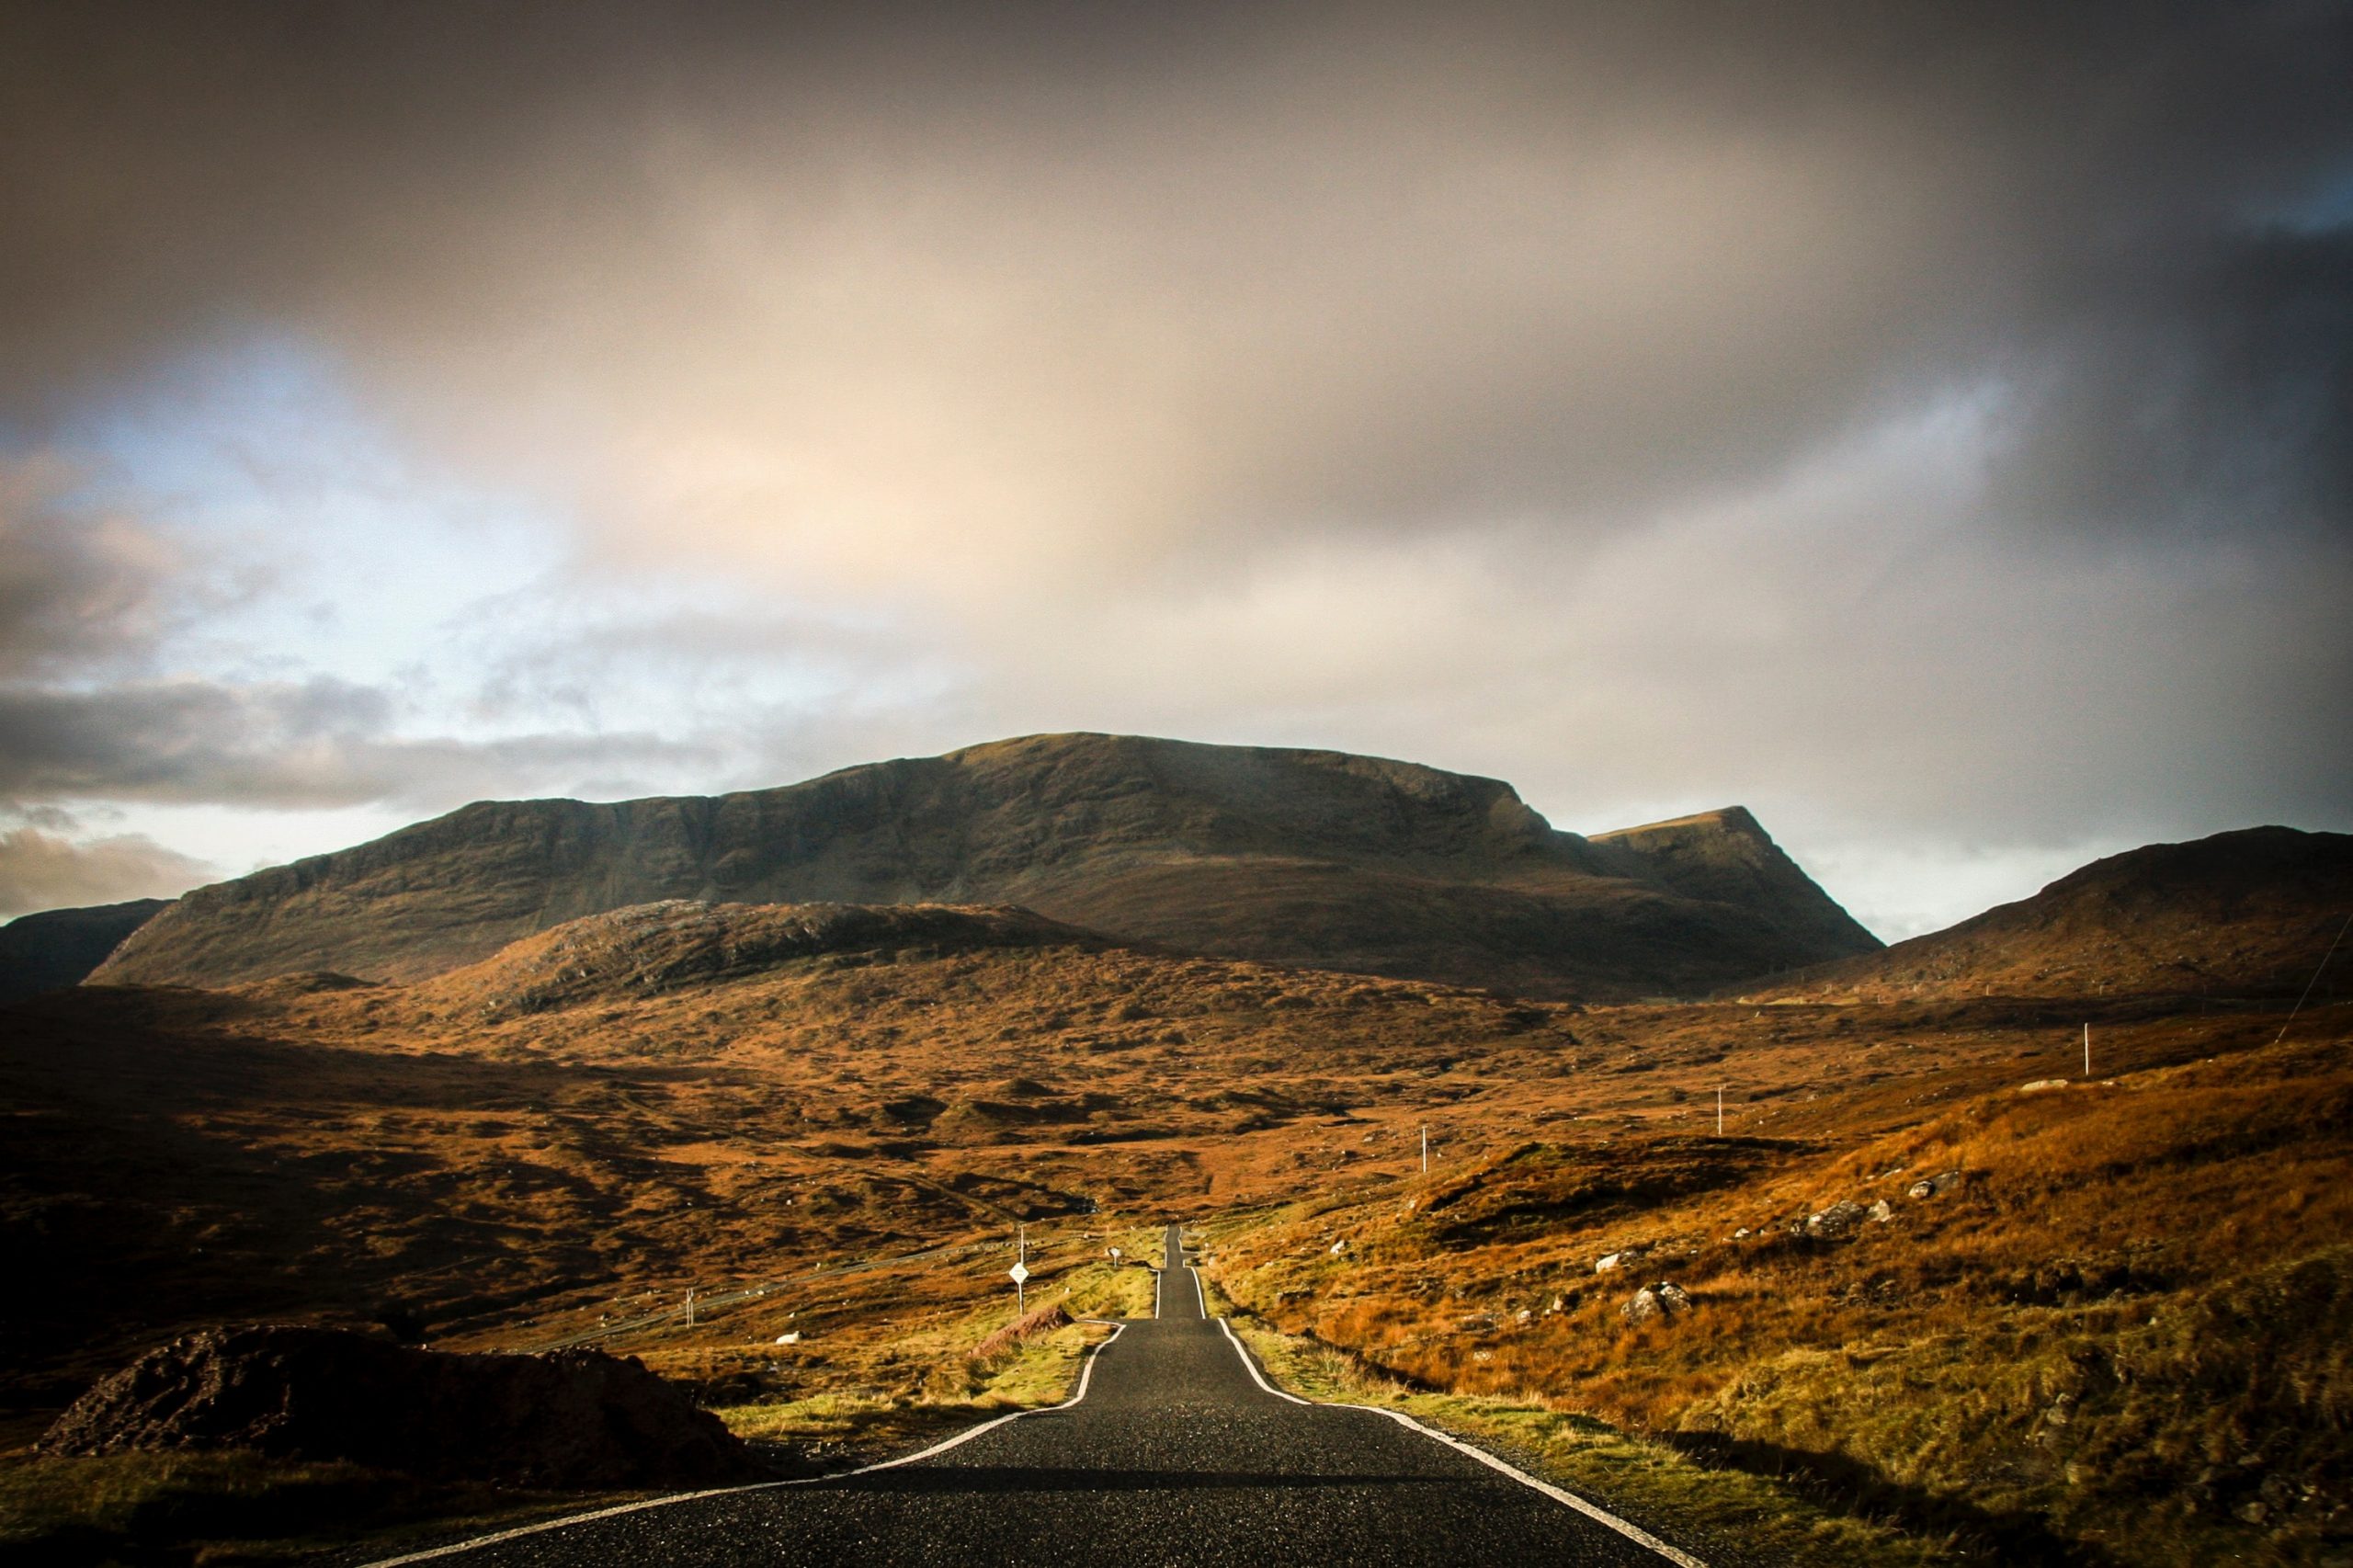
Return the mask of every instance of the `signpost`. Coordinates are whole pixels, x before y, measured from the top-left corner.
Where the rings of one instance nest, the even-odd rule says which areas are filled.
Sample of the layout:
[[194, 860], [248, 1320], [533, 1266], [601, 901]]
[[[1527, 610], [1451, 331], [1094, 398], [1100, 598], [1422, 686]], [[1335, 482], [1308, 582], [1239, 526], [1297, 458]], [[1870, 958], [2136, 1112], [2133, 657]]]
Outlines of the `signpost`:
[[1026, 1280], [1030, 1276], [1026, 1265], [1026, 1225], [1017, 1223], [1017, 1263], [1008, 1272], [1017, 1287], [1017, 1315], [1026, 1315]]

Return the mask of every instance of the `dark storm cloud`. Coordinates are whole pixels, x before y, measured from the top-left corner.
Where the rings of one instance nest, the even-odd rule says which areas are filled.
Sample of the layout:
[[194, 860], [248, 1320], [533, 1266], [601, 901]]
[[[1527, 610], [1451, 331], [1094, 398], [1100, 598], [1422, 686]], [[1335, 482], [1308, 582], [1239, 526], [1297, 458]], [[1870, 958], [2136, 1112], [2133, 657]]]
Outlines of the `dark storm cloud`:
[[0, 679], [134, 660], [147, 653], [173, 618], [171, 580], [184, 562], [179, 552], [132, 517], [80, 506], [73, 498], [76, 477], [70, 462], [51, 453], [0, 457]]
[[[359, 687], [174, 681], [109, 651], [154, 646], [151, 568], [98, 539], [38, 541], [6, 603], [17, 792], [320, 802], [423, 797], [430, 767], [509, 791], [565, 772], [616, 778], [728, 750], [824, 762], [1070, 724], [1370, 748], [1517, 778], [1564, 821], [1606, 827], [1625, 804], [1805, 793], [1822, 820], [1994, 846], [2213, 828], [2293, 809], [2315, 825], [2353, 820], [2339, 734], [2353, 642], [2336, 616], [2353, 562], [2353, 8], [2297, 1], [2238, 6], [779, 6], [484, 4], [12, 7], [0, 23], [0, 437], [69, 440], [76, 413], [187, 357], [267, 334], [314, 349], [407, 449], [563, 513], [579, 577], [790, 598], [779, 623], [568, 606], [445, 653], [477, 707], [417, 727], [527, 731], [509, 749], [414, 740]], [[527, 733], [661, 703], [688, 741], [537, 739]]]
[[[803, 420], [727, 381], [734, 350], [898, 357], [907, 403], [1028, 395], [1126, 459], [1102, 519], [1113, 531], [1425, 523], [1525, 509], [1610, 523], [1676, 496], [1751, 481], [1847, 425], [1937, 383], [2015, 380], [2030, 399], [2006, 472], [2019, 511], [2040, 521], [2177, 512], [2186, 493], [2342, 521], [2349, 294], [2341, 235], [2286, 233], [2294, 208], [2353, 171], [2347, 12], [2299, 3], [2253, 6], [1668, 6], [1190, 9], [1181, 17], [1106, 7], [886, 8], [844, 17], [751, 6], [17, 7], [6, 42], [6, 351], [19, 410], [189, 337], [290, 318], [434, 374], [473, 335], [584, 335], [558, 361], [608, 380], [699, 310], [720, 351], [658, 354], [645, 394], [697, 420], [699, 388], [754, 403], [749, 437], [772, 440]], [[729, 222], [788, 288], [827, 244], [865, 250], [891, 294], [844, 344], [803, 321], [728, 343], [746, 288], [710, 226]], [[884, 430], [881, 453], [994, 474], [922, 431]], [[973, 437], [1014, 448], [1045, 437], [981, 409]], [[1002, 343], [953, 311], [972, 294], [1009, 324]], [[1177, 443], [1182, 481], [1150, 472], [1159, 441]], [[1139, 431], [1090, 400], [1135, 398]]]
[[2268, 226], [2239, 235], [2188, 237], [2172, 256], [2120, 267], [2126, 283], [2040, 322], [2041, 352], [2025, 378], [2002, 500], [2020, 515], [2102, 528], [2345, 528], [2353, 521], [2353, 232], [2305, 233]]
[[297, 683], [131, 682], [94, 689], [0, 687], [0, 731], [10, 742], [0, 753], [0, 800], [90, 799], [169, 802], [224, 802], [246, 807], [323, 808], [379, 801], [438, 810], [474, 795], [569, 787], [584, 777], [622, 781], [631, 767], [676, 766], [698, 757], [695, 748], [644, 735], [514, 735], [488, 741], [401, 737], [392, 733], [396, 700], [383, 690], [321, 677]]

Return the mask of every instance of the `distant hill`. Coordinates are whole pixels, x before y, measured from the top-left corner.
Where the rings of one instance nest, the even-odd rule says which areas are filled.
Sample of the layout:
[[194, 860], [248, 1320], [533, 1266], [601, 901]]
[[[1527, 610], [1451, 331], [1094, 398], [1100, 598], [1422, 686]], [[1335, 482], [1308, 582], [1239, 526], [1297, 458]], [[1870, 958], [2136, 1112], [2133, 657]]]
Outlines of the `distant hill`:
[[0, 926], [0, 1004], [80, 983], [127, 937], [165, 906], [169, 900], [144, 899], [107, 905], [50, 910], [24, 915]]
[[1537, 996], [1609, 998], [1699, 992], [1751, 976], [1875, 949], [1878, 946], [1738, 809], [1592, 840], [1555, 831], [1504, 782], [1346, 754], [1076, 734], [1039, 736], [847, 769], [798, 785], [713, 798], [659, 798], [598, 805], [566, 800], [479, 803], [368, 844], [194, 892], [162, 915], [92, 977], [98, 982], [222, 984], [307, 969], [406, 982], [480, 960], [516, 939], [581, 915], [673, 898], [743, 903], [1009, 903], [1117, 937], [1192, 952], [1493, 987]]
[[[2148, 846], [2090, 863], [2022, 901], [2002, 905], [1948, 929], [1779, 981], [1762, 995], [1795, 998], [1836, 994], [1880, 1000], [1937, 995], [2272, 994], [2295, 992], [2308, 983], [2353, 905], [2353, 836], [2265, 825], [2186, 843]], [[2353, 977], [2333, 967], [2337, 994], [2353, 988]], [[2340, 951], [2336, 962], [2353, 969], [2353, 953]]]

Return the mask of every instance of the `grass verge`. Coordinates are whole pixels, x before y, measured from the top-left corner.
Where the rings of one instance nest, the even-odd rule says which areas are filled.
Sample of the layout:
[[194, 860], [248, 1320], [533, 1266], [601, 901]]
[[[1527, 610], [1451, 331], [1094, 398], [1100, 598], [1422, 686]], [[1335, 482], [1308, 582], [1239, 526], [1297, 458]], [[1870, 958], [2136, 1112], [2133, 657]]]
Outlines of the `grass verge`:
[[897, 1356], [925, 1369], [919, 1378], [901, 1378], [893, 1386], [851, 1383], [802, 1396], [721, 1406], [714, 1411], [737, 1435], [813, 1473], [877, 1462], [1009, 1411], [1051, 1406], [1071, 1396], [1086, 1350], [1112, 1332], [1093, 1319], [1150, 1316], [1153, 1287], [1150, 1269], [1097, 1263], [1076, 1269], [1057, 1281], [1058, 1294], [1040, 1306], [1058, 1305], [1075, 1321], [1021, 1339], [998, 1354], [976, 1359], [974, 1348], [1015, 1322], [1011, 1303], [993, 1303], [971, 1310], [945, 1324], [912, 1334], [896, 1349]]
[[1273, 1381], [1310, 1399], [1392, 1408], [1482, 1447], [1530, 1473], [1589, 1498], [1719, 1568], [1755, 1568], [1796, 1562], [1832, 1568], [1872, 1568], [1957, 1562], [1951, 1543], [1905, 1530], [1888, 1521], [1837, 1511], [1771, 1477], [1708, 1465], [1663, 1443], [1635, 1437], [1587, 1415], [1531, 1401], [1416, 1391], [1368, 1367], [1343, 1350], [1308, 1338], [1279, 1333], [1212, 1291], [1212, 1306], [1226, 1317]]
[[[22, 1450], [0, 1458], [0, 1560], [17, 1568], [78, 1568], [113, 1562], [193, 1568], [237, 1568], [320, 1558], [352, 1562], [657, 1494], [653, 1493], [529, 1493], [481, 1484], [448, 1485], [354, 1465], [294, 1463], [236, 1451], [51, 1459]], [[1086, 1349], [1112, 1332], [1090, 1318], [1150, 1315], [1151, 1270], [1104, 1262], [1072, 1270], [1055, 1278], [1050, 1300], [1077, 1320], [1021, 1338], [987, 1359], [974, 1360], [972, 1347], [1013, 1321], [1012, 1302], [990, 1302], [895, 1345], [892, 1369], [856, 1362], [828, 1369], [833, 1387], [805, 1396], [720, 1406], [713, 1412], [764, 1454], [779, 1474], [826, 1472], [893, 1457], [1008, 1411], [1054, 1404], [1070, 1396]], [[759, 1346], [659, 1353], [646, 1358], [658, 1372], [695, 1381], [740, 1370], [760, 1356]], [[901, 1367], [923, 1369], [887, 1388], [871, 1381]]]

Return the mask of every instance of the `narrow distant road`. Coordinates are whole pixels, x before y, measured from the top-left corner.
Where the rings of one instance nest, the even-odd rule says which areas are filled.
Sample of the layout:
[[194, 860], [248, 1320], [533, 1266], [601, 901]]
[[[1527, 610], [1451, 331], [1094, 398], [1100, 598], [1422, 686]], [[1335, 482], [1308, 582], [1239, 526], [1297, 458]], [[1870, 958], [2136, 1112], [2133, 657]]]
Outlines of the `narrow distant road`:
[[1373, 1412], [1296, 1403], [1261, 1388], [1222, 1325], [1203, 1316], [1199, 1286], [1171, 1226], [1156, 1320], [1131, 1322], [1098, 1356], [1081, 1402], [1009, 1421], [926, 1459], [826, 1481], [722, 1494], [448, 1551], [436, 1558], [466, 1568], [606, 1568], [614, 1564], [1063, 1564], [1120, 1568], [1132, 1564], [1586, 1564], [1654, 1567], [1672, 1560], [1435, 1438]]

